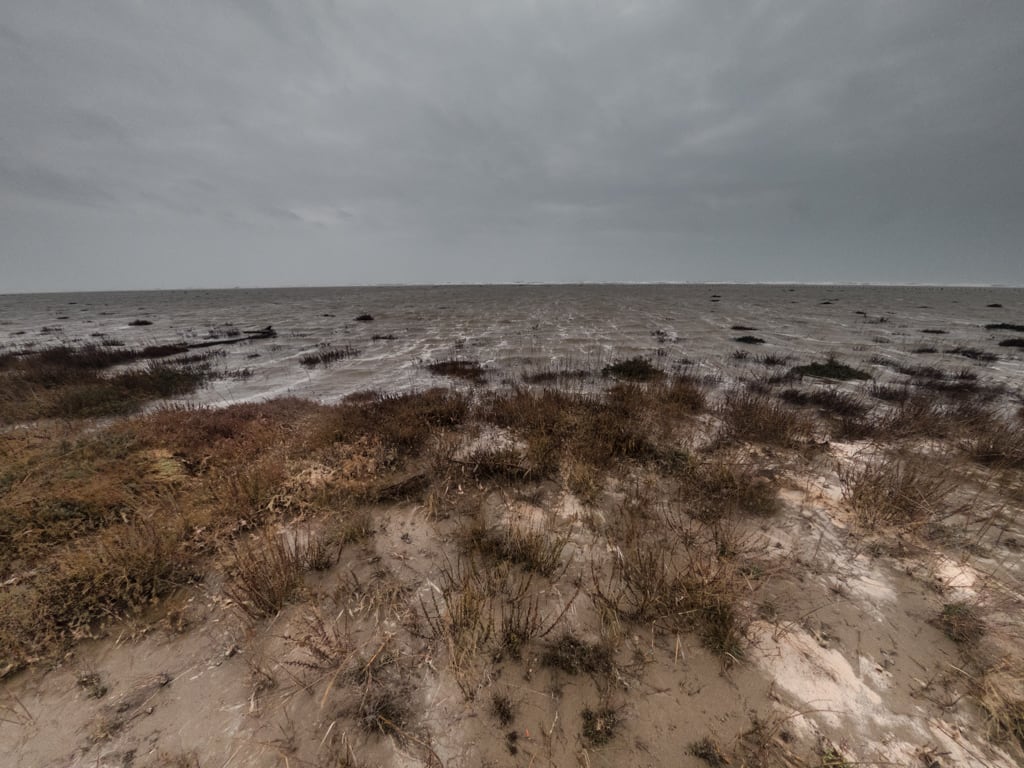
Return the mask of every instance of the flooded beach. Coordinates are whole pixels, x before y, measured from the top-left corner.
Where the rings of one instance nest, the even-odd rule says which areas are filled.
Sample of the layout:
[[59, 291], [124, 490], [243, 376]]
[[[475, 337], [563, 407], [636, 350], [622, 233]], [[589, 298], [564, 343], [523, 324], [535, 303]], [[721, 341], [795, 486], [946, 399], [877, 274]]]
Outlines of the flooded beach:
[[[0, 297], [0, 351], [98, 343], [131, 347], [237, 340], [244, 332], [273, 326], [276, 338], [214, 347], [222, 375], [186, 399], [195, 403], [226, 404], [291, 395], [331, 402], [364, 390], [409, 391], [438, 383], [423, 363], [463, 358], [481, 363], [489, 386], [508, 384], [533, 371], [598, 370], [613, 360], [641, 355], [668, 370], [683, 367], [726, 380], [744, 377], [765, 357], [794, 365], [833, 355], [885, 379], [892, 364], [972, 370], [989, 383], [1014, 387], [1024, 373], [1024, 352], [999, 343], [1023, 335], [1007, 329], [1024, 322], [1024, 288], [996, 288], [693, 284], [689, 285], [517, 285], [213, 290], [19, 295]], [[302, 365], [303, 356], [345, 349], [330, 365]]]

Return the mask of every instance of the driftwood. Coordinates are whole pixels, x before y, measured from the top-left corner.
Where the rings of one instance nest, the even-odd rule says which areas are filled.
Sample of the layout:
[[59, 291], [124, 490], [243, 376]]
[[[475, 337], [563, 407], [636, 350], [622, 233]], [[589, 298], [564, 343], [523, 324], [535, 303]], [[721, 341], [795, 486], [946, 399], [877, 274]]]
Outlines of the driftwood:
[[244, 331], [243, 335], [229, 338], [188, 344], [186, 349], [198, 349], [221, 345], [229, 345], [249, 341], [267, 339], [276, 337], [277, 333], [273, 330], [272, 326], [268, 326], [262, 329], [253, 331]]

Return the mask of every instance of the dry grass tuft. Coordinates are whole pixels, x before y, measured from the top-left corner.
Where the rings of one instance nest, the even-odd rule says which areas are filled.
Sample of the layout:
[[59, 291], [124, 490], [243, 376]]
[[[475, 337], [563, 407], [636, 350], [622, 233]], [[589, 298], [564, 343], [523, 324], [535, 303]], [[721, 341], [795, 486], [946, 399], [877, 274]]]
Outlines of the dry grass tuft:
[[511, 522], [498, 529], [485, 528], [478, 522], [473, 522], [463, 529], [463, 540], [468, 550], [478, 552], [486, 557], [509, 562], [520, 566], [528, 571], [549, 577], [564, 569], [562, 563], [562, 554], [569, 541], [570, 533], [536, 529], [517, 525]]
[[793, 375], [840, 380], [868, 380], [872, 378], [867, 372], [857, 369], [842, 363], [833, 357], [829, 357], [825, 363], [813, 363], [794, 367], [790, 370]]
[[978, 684], [977, 696], [988, 717], [988, 729], [990, 738], [997, 741], [1013, 740], [1024, 749], [1024, 671], [1012, 668], [1006, 663], [999, 667], [986, 671]]
[[482, 383], [486, 377], [486, 370], [477, 360], [450, 358], [449, 359], [430, 361], [425, 366], [431, 373], [464, 380], [477, 384]]
[[451, 390], [435, 388], [419, 392], [396, 395], [372, 393], [358, 400], [345, 402], [329, 409], [322, 428], [322, 440], [351, 444], [361, 440], [378, 440], [386, 447], [405, 457], [418, 453], [437, 431], [455, 427], [463, 423], [469, 415], [469, 401], [466, 396]]
[[1012, 423], [1005, 420], [993, 419], [967, 441], [966, 446], [967, 450], [974, 460], [982, 464], [1004, 468], [1024, 469], [1024, 423]]
[[346, 345], [342, 347], [336, 347], [324, 346], [319, 348], [315, 351], [300, 356], [299, 361], [302, 366], [310, 368], [320, 366], [327, 366], [334, 362], [358, 356], [360, 354], [360, 350], [350, 345]]
[[626, 381], [641, 382], [653, 381], [664, 377], [664, 372], [645, 357], [637, 356], [630, 358], [616, 361], [602, 368], [602, 375]]
[[687, 750], [689, 754], [702, 760], [714, 768], [721, 768], [730, 764], [729, 760], [721, 750], [719, 746], [715, 740], [709, 737], [705, 737], [689, 745]]
[[115, 525], [60, 549], [41, 563], [33, 577], [0, 591], [0, 657], [16, 668], [45, 657], [69, 645], [75, 637], [87, 633], [95, 622], [117, 618], [162, 596], [190, 580], [193, 575], [193, 560], [182, 540], [181, 531], [172, 526], [162, 527], [150, 520], [140, 519], [130, 523]]
[[493, 692], [491, 700], [491, 713], [498, 721], [503, 726], [507, 726], [513, 721], [515, 708], [512, 700], [507, 694], [499, 692]]
[[303, 547], [298, 541], [290, 543], [282, 536], [267, 532], [247, 542], [236, 546], [233, 552], [233, 563], [230, 569], [231, 581], [225, 588], [225, 592], [250, 618], [258, 619], [274, 615], [295, 596], [301, 586], [307, 558]]
[[773, 398], [765, 394], [746, 390], [728, 392], [718, 414], [726, 426], [728, 436], [737, 439], [765, 443], [785, 447], [794, 447], [811, 434], [811, 425], [804, 416], [797, 411], [779, 403]]
[[949, 638], [958, 643], [968, 645], [976, 643], [985, 633], [986, 627], [977, 604], [966, 601], [956, 601], [944, 604], [937, 620], [937, 624]]
[[702, 462], [689, 462], [674, 474], [679, 481], [678, 496], [688, 515], [704, 522], [719, 520], [738, 514], [752, 514], [760, 516], [770, 516], [779, 509], [775, 483], [769, 475], [758, 474], [748, 462], [721, 454], [714, 454]]
[[945, 515], [944, 502], [953, 489], [952, 483], [940, 474], [926, 470], [920, 462], [896, 459], [879, 461], [839, 471], [843, 498], [852, 510], [859, 525], [865, 529], [926, 523]]
[[593, 746], [602, 746], [608, 744], [616, 735], [619, 725], [619, 715], [614, 709], [602, 706], [595, 709], [588, 706], [581, 711], [582, 725], [582, 736], [587, 743]]
[[614, 668], [613, 651], [607, 643], [587, 643], [570, 632], [566, 632], [548, 646], [541, 658], [543, 664], [570, 674], [578, 674], [582, 673], [606, 676], [611, 674]]

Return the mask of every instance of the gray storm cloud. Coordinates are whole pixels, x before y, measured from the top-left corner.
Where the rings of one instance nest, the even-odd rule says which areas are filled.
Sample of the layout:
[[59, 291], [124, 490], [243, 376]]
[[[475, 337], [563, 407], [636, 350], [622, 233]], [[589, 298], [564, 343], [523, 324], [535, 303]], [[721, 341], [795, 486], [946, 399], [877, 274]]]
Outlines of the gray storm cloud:
[[585, 0], [366, 2], [80, 0], [48, 3], [8, 0], [0, 10], [0, 291], [390, 282], [652, 280], [954, 282], [1024, 283], [1024, 4], [901, 2], [592, 3]]

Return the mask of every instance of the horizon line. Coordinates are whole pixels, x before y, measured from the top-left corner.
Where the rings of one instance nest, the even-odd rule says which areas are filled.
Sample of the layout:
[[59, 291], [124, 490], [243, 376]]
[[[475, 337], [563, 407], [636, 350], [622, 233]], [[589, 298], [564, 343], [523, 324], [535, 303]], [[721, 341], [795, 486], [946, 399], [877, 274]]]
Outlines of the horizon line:
[[0, 296], [69, 295], [100, 293], [189, 292], [210, 291], [314, 290], [321, 289], [376, 288], [503, 287], [588, 286], [763, 286], [827, 287], [928, 288], [1022, 289], [1024, 284], [968, 282], [958, 283], [847, 281], [812, 282], [773, 281], [612, 281], [524, 281], [412, 283], [390, 282], [308, 285], [287, 285], [208, 287], [197, 286], [164, 288], [123, 288], [43, 291], [32, 290], [3, 293]]

